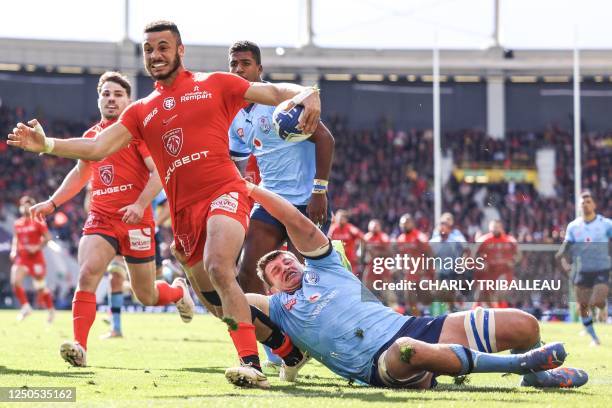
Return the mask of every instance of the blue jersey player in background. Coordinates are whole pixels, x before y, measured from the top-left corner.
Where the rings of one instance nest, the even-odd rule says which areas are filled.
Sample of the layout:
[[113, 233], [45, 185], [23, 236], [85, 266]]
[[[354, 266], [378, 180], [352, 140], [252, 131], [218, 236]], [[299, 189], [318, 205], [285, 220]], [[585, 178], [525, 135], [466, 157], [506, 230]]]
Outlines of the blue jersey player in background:
[[606, 322], [608, 314], [607, 305], [611, 264], [610, 253], [610, 240], [612, 236], [612, 220], [596, 213], [596, 204], [590, 192], [583, 192], [581, 198], [582, 216], [577, 218], [567, 226], [564, 242], [557, 254], [559, 259], [568, 251], [574, 267], [573, 282], [581, 319], [587, 333], [591, 336], [593, 345], [601, 345], [600, 340], [596, 334], [593, 325], [593, 316], [591, 312], [592, 307], [597, 309], [597, 321]]
[[[308, 140], [297, 143], [284, 141], [277, 135], [272, 122], [273, 106], [251, 104], [238, 113], [229, 129], [230, 154], [244, 177], [249, 156], [255, 156], [259, 169], [262, 186], [282, 196], [298, 208], [302, 213], [307, 214], [326, 234], [331, 222], [331, 210], [327, 200], [327, 186], [331, 169], [334, 147], [334, 138], [321, 122], [316, 131]], [[288, 248], [298, 255], [288, 237], [284, 226], [259, 205], [255, 205], [251, 214], [251, 219], [244, 245], [242, 260], [239, 271], [239, 282], [245, 293], [266, 293], [263, 283], [256, 275], [256, 262], [262, 256], [287, 242]], [[260, 48], [250, 41], [241, 41], [232, 45], [229, 50], [229, 70], [251, 82], [261, 82], [263, 71]], [[268, 360], [263, 365], [274, 368], [279, 367], [282, 362], [265, 347]]]
[[[429, 388], [435, 385], [435, 375], [464, 375], [468, 373], [494, 372], [523, 374], [522, 385], [541, 387], [577, 387], [586, 383], [589, 377], [582, 369], [558, 368], [563, 362], [566, 354], [562, 343], [550, 343], [542, 347], [539, 342], [539, 326], [535, 317], [516, 309], [478, 309], [468, 312], [462, 312], [436, 317], [413, 317], [401, 315], [380, 303], [342, 263], [341, 255], [334, 250], [328, 238], [307, 218], [285, 199], [262, 188], [249, 183], [250, 196], [286, 227], [289, 237], [306, 260], [305, 266], [290, 252], [275, 250], [263, 256], [258, 263], [258, 275], [278, 292], [269, 297], [257, 294], [247, 294], [248, 301], [264, 313], [289, 336], [294, 344], [340, 376], [376, 386], [396, 388]], [[492, 354], [513, 348], [514, 354], [507, 355]]]
[[[229, 142], [231, 156], [244, 176], [249, 155], [255, 155], [260, 173], [262, 186], [282, 196], [304, 213], [326, 233], [330, 222], [330, 210], [327, 200], [327, 185], [331, 169], [334, 147], [334, 137], [321, 122], [314, 134], [306, 141], [296, 143], [284, 141], [277, 135], [272, 122], [272, 113], [276, 107], [256, 104], [251, 104], [238, 113], [229, 130]], [[244, 246], [244, 252], [239, 274], [240, 284], [245, 292], [264, 293], [264, 286], [256, 275], [256, 263], [259, 258], [269, 251], [280, 248], [286, 240], [290, 251], [293, 248], [283, 225], [260, 206], [256, 205], [251, 214], [251, 220]], [[229, 70], [251, 82], [261, 82], [263, 71], [260, 48], [250, 41], [241, 41], [232, 45], [229, 50]]]

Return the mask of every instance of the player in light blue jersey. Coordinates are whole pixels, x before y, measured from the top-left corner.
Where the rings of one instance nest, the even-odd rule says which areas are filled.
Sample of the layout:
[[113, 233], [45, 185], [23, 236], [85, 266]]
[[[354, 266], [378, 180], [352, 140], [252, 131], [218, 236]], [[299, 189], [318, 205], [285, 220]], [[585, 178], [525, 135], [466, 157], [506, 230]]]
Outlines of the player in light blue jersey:
[[[251, 197], [262, 205], [273, 216], [285, 225], [289, 237], [306, 260], [304, 267], [290, 251], [272, 251], [258, 261], [258, 275], [279, 292], [269, 297], [256, 294], [247, 295], [248, 299], [290, 336], [294, 344], [342, 377], [381, 387], [406, 388], [429, 388], [435, 385], [435, 375], [462, 375], [472, 372], [510, 372], [524, 375], [523, 385], [543, 387], [573, 387], [583, 385], [589, 378], [583, 370], [557, 367], [563, 363], [565, 352], [560, 342], [539, 346], [539, 328], [537, 320], [527, 313], [514, 309], [479, 309], [469, 312], [452, 313], [446, 316], [418, 318], [400, 315], [376, 300], [353, 274], [343, 266], [340, 254], [334, 250], [328, 238], [307, 218], [286, 200], [276, 194], [249, 183], [248, 188]], [[514, 348], [517, 354], [500, 356], [491, 353]]]
[[[285, 198], [320, 226], [326, 234], [330, 224], [331, 212], [327, 200], [327, 185], [331, 169], [334, 147], [334, 138], [321, 122], [313, 135], [306, 141], [296, 143], [283, 141], [273, 128], [272, 115], [275, 107], [256, 104], [251, 104], [238, 113], [229, 129], [230, 154], [243, 175], [250, 154], [256, 158], [261, 178], [261, 185]], [[263, 283], [256, 277], [256, 264], [258, 259], [269, 251], [280, 248], [286, 240], [290, 250], [294, 250], [288, 238], [284, 226], [260, 206], [255, 205], [251, 214], [251, 220], [245, 241], [243, 257], [239, 274], [239, 280], [244, 292], [264, 293]], [[261, 82], [263, 71], [260, 48], [250, 41], [241, 41], [232, 45], [229, 50], [229, 70], [251, 82]]]
[[593, 345], [601, 345], [600, 340], [596, 334], [593, 325], [593, 317], [591, 313], [591, 308], [597, 308], [599, 322], [606, 322], [608, 314], [607, 302], [609, 287], [609, 279], [611, 266], [610, 251], [610, 240], [612, 236], [612, 220], [596, 213], [596, 204], [590, 192], [583, 192], [581, 196], [582, 217], [578, 217], [567, 226], [564, 242], [557, 254], [557, 258], [561, 258], [568, 251], [574, 265], [574, 275], [573, 282], [581, 319], [587, 333], [591, 336]]
[[[455, 260], [468, 254], [467, 242], [463, 234], [457, 228], [453, 229], [454, 219], [451, 213], [446, 212], [441, 215], [438, 227], [429, 242], [434, 256], [440, 259], [451, 259]], [[444, 268], [445, 263], [441, 263], [436, 271], [436, 278], [442, 280], [462, 280], [463, 274], [457, 274], [454, 269]], [[447, 303], [448, 310], [452, 311], [456, 311], [455, 300], [457, 293], [454, 291], [439, 292], [438, 297]]]

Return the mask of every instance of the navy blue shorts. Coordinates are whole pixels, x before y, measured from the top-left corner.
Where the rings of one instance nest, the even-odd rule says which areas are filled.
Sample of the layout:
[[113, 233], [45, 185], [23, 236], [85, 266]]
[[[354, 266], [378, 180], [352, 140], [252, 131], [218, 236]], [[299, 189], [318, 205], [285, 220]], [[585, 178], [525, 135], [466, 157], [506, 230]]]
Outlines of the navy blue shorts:
[[590, 272], [579, 272], [575, 274], [574, 279], [574, 285], [581, 286], [589, 288], [593, 288], [596, 284], [603, 284], [608, 285], [610, 273], [610, 269], [605, 270]]
[[[251, 220], [258, 220], [274, 226], [283, 231], [284, 235], [287, 236], [286, 230], [284, 225], [270, 214], [260, 205], [256, 205], [251, 215]], [[327, 235], [329, 228], [330, 228], [332, 215], [331, 207], [328, 199], [327, 217], [327, 221], [320, 228], [323, 233]], [[306, 212], [307, 205], [294, 205], [300, 212], [306, 216], [308, 216]]]
[[162, 237], [161, 230], [158, 230], [155, 234], [155, 262], [156, 268], [158, 268], [162, 266], [162, 262], [163, 260], [161, 254], [161, 248], [160, 246]]
[[[380, 378], [378, 372], [378, 361], [382, 353], [386, 351], [396, 340], [402, 337], [408, 337], [431, 344], [437, 344], [439, 340], [443, 325], [447, 315], [433, 317], [414, 317], [410, 320], [388, 341], [380, 348], [374, 356], [373, 360], [370, 380], [369, 384], [378, 387], [387, 387]], [[434, 376], [432, 379], [431, 387], [433, 388], [437, 383]]]

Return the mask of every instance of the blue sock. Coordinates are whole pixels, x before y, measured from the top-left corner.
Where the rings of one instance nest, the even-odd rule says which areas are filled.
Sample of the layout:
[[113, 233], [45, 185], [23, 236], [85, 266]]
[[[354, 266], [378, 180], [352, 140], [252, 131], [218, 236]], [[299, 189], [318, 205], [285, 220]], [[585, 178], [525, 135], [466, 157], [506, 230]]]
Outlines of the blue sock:
[[475, 351], [461, 345], [454, 344], [449, 346], [462, 363], [461, 372], [457, 375], [463, 375], [471, 373], [489, 373], [493, 372], [510, 373], [521, 373], [521, 355], [496, 355]]
[[266, 354], [269, 361], [275, 364], [280, 365], [282, 364], [282, 359], [278, 356], [272, 352], [272, 351], [269, 347], [264, 345], [264, 349]]
[[598, 341], [600, 341], [599, 340], [595, 332], [593, 323], [593, 319], [590, 315], [589, 317], [585, 317], [581, 318], [582, 322], [583, 325], [588, 334], [592, 337], [593, 340]]
[[120, 333], [122, 332], [121, 327], [121, 310], [123, 305], [123, 301], [124, 297], [122, 292], [116, 292], [111, 294], [110, 301], [111, 310], [112, 316], [112, 322], [111, 327], [113, 331]]
[[[535, 372], [523, 375], [523, 377], [528, 384], [536, 384], [540, 381], [545, 379], [548, 374], [546, 371], [542, 371], [538, 372]], [[524, 350], [516, 349], [512, 349], [511, 352], [513, 354], [521, 354], [533, 349], [543, 346], [541, 340], [538, 340], [534, 345], [529, 348]]]

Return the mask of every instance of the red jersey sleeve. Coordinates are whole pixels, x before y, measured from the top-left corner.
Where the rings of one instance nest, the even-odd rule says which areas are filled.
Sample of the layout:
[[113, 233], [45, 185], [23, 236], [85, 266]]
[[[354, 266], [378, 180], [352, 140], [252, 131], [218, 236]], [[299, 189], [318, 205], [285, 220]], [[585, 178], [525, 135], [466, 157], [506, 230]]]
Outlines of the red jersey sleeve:
[[40, 222], [37, 222], [38, 228], [41, 235], [42, 236], [48, 232], [48, 228], [46, 222], [44, 221]]
[[121, 115], [118, 121], [120, 123], [126, 127], [134, 139], [142, 139], [142, 135], [140, 131], [139, 123], [138, 112], [140, 105], [139, 101], [136, 101], [128, 106]]
[[141, 139], [137, 139], [136, 141], [137, 143], [137, 147], [138, 151], [143, 159], [147, 159], [146, 158], [151, 156], [151, 155], [146, 145]]
[[238, 113], [239, 110], [248, 105], [244, 98], [244, 95], [248, 88], [250, 87], [251, 83], [237, 75], [224, 72], [216, 72], [211, 75], [211, 79], [213, 79], [219, 83], [221, 88], [225, 105], [229, 112], [234, 116]]

